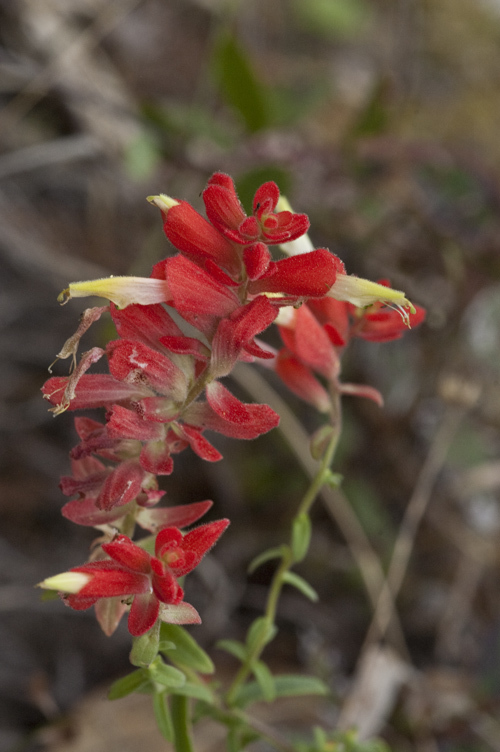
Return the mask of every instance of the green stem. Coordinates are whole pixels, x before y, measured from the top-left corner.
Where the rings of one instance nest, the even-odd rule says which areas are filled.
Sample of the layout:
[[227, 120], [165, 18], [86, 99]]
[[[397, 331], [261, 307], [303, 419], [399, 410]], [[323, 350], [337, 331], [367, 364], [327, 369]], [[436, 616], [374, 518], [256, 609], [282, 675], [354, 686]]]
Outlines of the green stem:
[[184, 696], [176, 695], [172, 695], [171, 700], [171, 713], [174, 732], [174, 746], [176, 752], [194, 752], [193, 742], [192, 744], [188, 704], [190, 699]]
[[300, 504], [295, 517], [297, 517], [301, 514], [307, 513], [311, 507], [322, 487], [329, 479], [331, 465], [335, 455], [340, 437], [342, 424], [341, 417], [341, 405], [340, 396], [337, 392], [333, 397], [334, 405], [332, 412], [332, 424], [333, 432], [321, 461], [320, 467], [309, 488], [306, 492]]
[[[322, 458], [318, 472], [301, 500], [292, 524], [300, 515], [307, 514], [323, 485], [330, 479], [330, 468], [334, 458], [341, 432], [341, 407], [340, 394], [336, 392], [332, 395], [333, 405], [331, 417], [331, 423], [334, 430]], [[280, 564], [273, 576], [268, 595], [264, 616], [270, 626], [274, 624], [279, 599], [284, 582], [284, 577], [294, 564], [292, 550], [291, 543], [283, 547], [283, 554]], [[251, 673], [254, 662], [259, 659], [267, 641], [265, 637], [254, 645], [253, 649], [247, 656], [237, 673], [226, 695], [226, 703], [231, 707], [235, 703], [239, 689]]]

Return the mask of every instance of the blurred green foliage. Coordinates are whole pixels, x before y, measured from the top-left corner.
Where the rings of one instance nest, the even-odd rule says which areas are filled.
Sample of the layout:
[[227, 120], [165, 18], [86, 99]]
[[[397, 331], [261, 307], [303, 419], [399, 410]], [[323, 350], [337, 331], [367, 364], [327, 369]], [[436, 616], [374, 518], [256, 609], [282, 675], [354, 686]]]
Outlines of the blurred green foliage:
[[247, 55], [235, 37], [223, 29], [214, 45], [212, 56], [213, 74], [222, 95], [228, 104], [238, 111], [249, 133], [254, 133], [265, 128], [271, 124], [270, 108], [268, 101], [269, 94], [265, 87], [255, 73]]

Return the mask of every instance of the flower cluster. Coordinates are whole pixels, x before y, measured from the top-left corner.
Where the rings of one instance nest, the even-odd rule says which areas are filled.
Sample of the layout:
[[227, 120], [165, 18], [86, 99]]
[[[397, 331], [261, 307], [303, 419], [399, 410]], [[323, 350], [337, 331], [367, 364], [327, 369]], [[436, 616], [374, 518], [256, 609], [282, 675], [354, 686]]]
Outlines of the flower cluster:
[[[380, 300], [364, 308], [357, 307], [350, 303], [329, 296], [318, 300], [311, 300], [299, 309], [283, 309], [276, 320], [284, 346], [277, 354], [274, 367], [283, 381], [295, 394], [316, 407], [321, 412], [330, 412], [332, 405], [332, 392], [370, 398], [381, 406], [383, 400], [379, 392], [371, 386], [343, 383], [339, 381], [342, 351], [353, 337], [357, 337], [373, 342], [385, 342], [400, 338], [408, 326], [416, 326], [424, 320], [426, 310], [416, 305], [404, 318], [397, 309], [386, 307]], [[317, 374], [327, 381], [328, 389], [318, 380]], [[379, 285], [388, 287], [388, 281], [382, 280]]]
[[[73, 357], [74, 369], [69, 377], [51, 377], [42, 389], [55, 414], [68, 409], [105, 408], [104, 422], [79, 417], [74, 421], [80, 441], [71, 453], [72, 475], [61, 479], [61, 489], [70, 499], [63, 508], [64, 516], [78, 524], [96, 527], [105, 535], [91, 562], [62, 575], [45, 580], [42, 586], [60, 590], [69, 606], [79, 610], [95, 605], [100, 624], [110, 633], [129, 606], [129, 630], [135, 637], [146, 633], [159, 619], [184, 624], [200, 620], [193, 607], [185, 603], [178, 578], [190, 572], [227, 527], [227, 519], [182, 532], [209, 509], [211, 501], [172, 507], [157, 507], [163, 495], [156, 477], [173, 473], [175, 455], [187, 448], [209, 463], [220, 460], [221, 454], [204, 435], [207, 430], [240, 439], [253, 439], [278, 425], [278, 415], [267, 405], [242, 403], [220, 382], [241, 361], [268, 361], [288, 385], [322, 410], [328, 410], [330, 396], [314, 374], [318, 374], [347, 393], [351, 385], [339, 385], [339, 351], [353, 335], [379, 341], [399, 336], [407, 323], [418, 323], [423, 317], [400, 292], [347, 275], [342, 261], [323, 247], [273, 260], [269, 246], [281, 244], [286, 253], [305, 236], [310, 224], [306, 216], [281, 207], [277, 184], [267, 182], [256, 191], [251, 217], [244, 213], [231, 178], [218, 172], [209, 181], [203, 195], [208, 220], [187, 203], [161, 194], [148, 199], [161, 210], [165, 234], [179, 253], [155, 264], [150, 278], [120, 277], [71, 284], [59, 299], [96, 295], [109, 299], [109, 305], [85, 310], [76, 333], [64, 344], [58, 358]], [[119, 335], [103, 349], [94, 347], [75, 361], [81, 336], [108, 310]], [[257, 338], [277, 317], [285, 347], [278, 353]], [[108, 360], [109, 374], [86, 373], [103, 356]], [[136, 524], [152, 535], [136, 544], [131, 540]], [[384, 307], [388, 302], [398, 310]]]
[[[100, 599], [127, 595], [131, 606], [128, 619], [128, 628], [132, 635], [139, 636], [150, 630], [159, 617], [172, 623], [200, 623], [200, 617], [191, 605], [183, 602], [183, 590], [177, 580], [193, 570], [229, 524], [229, 520], [221, 520], [198, 527], [184, 535], [177, 527], [165, 527], [157, 534], [155, 542], [155, 557], [123, 535], [117, 534], [112, 541], [102, 545], [102, 551], [111, 558], [104, 560], [96, 561], [74, 568], [72, 572], [84, 576], [76, 579], [78, 586], [77, 592], [65, 596], [67, 604], [77, 610], [86, 609], [96, 604]], [[48, 584], [57, 587], [58, 577], [48, 579]]]

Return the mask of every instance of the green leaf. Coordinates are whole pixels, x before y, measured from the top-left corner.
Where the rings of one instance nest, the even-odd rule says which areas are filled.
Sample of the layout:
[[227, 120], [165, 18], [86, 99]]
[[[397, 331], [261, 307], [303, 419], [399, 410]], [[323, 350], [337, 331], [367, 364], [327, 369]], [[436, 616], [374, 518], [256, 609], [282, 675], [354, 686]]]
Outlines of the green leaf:
[[311, 536], [311, 522], [308, 513], [303, 513], [294, 519], [292, 530], [292, 551], [294, 563], [302, 561], [305, 557], [309, 548]]
[[108, 693], [108, 699], [113, 700], [120, 699], [145, 687], [149, 682], [149, 672], [145, 669], [139, 669], [114, 682], [111, 686]]
[[333, 436], [335, 430], [332, 426], [327, 424], [319, 428], [313, 435], [310, 442], [310, 450], [312, 458], [318, 461], [323, 457], [325, 451]]
[[367, 101], [358, 116], [355, 120], [348, 134], [348, 138], [352, 140], [364, 137], [379, 135], [388, 130], [389, 120], [389, 111], [391, 82], [387, 79], [381, 79], [374, 87]]
[[130, 657], [130, 661], [133, 665], [141, 667], [147, 667], [154, 661], [158, 654], [160, 622], [158, 620], [150, 630], [140, 637], [134, 637]]
[[162, 640], [161, 637], [161, 630], [160, 633], [159, 652], [165, 652], [171, 650], [175, 650], [176, 646], [174, 642], [167, 640]]
[[259, 617], [254, 621], [249, 630], [247, 635], [246, 642], [248, 652], [252, 652], [256, 646], [262, 647], [270, 642], [275, 636], [277, 632], [276, 626], [265, 617]]
[[244, 122], [248, 132], [253, 133], [270, 125], [269, 108], [267, 102], [267, 91], [256, 75], [246, 53], [235, 38], [230, 32], [224, 31], [216, 42], [212, 55], [212, 65], [215, 78], [221, 93], [228, 104], [238, 111]]
[[263, 695], [264, 699], [269, 702], [273, 701], [276, 696], [275, 684], [273, 675], [265, 663], [259, 660], [254, 662], [252, 665], [252, 669]]
[[161, 155], [160, 150], [156, 141], [152, 135], [146, 131], [142, 131], [127, 147], [124, 157], [126, 169], [131, 178], [140, 181], [149, 177], [155, 169], [161, 160]]
[[[276, 697], [285, 697], [309, 695], [326, 695], [331, 692], [325, 683], [315, 677], [296, 675], [282, 675], [274, 678], [275, 689]], [[237, 706], [244, 707], [255, 702], [265, 700], [262, 690], [257, 682], [251, 682], [240, 689], [237, 699]]]
[[159, 657], [148, 668], [150, 679], [157, 684], [163, 685], [167, 687], [175, 688], [183, 686], [186, 681], [185, 673], [174, 667], [166, 665]]
[[319, 597], [315, 590], [309, 585], [305, 579], [295, 573], [291, 572], [286, 572], [283, 576], [283, 581], [293, 586], [299, 590], [304, 595], [309, 599], [314, 602], [318, 601]]
[[155, 719], [159, 730], [162, 735], [167, 741], [172, 742], [174, 737], [174, 731], [167, 696], [167, 690], [153, 693], [153, 704]]
[[294, 0], [292, 7], [298, 21], [302, 27], [313, 33], [330, 39], [345, 38], [351, 38], [357, 35], [371, 18], [371, 9], [365, 0], [306, 0]]
[[282, 546], [280, 547], [272, 548], [265, 551], [253, 559], [248, 568], [248, 572], [251, 574], [259, 567], [266, 562], [273, 559], [282, 558], [286, 547]]
[[[182, 627], [178, 625], [163, 623], [161, 627], [160, 634], [161, 639], [173, 643], [176, 649], [172, 655], [168, 655], [169, 659], [177, 665], [184, 666], [204, 674], [211, 674], [215, 672], [215, 667], [211, 659], [205, 651], [201, 648], [193, 637]], [[170, 650], [169, 648], [162, 648], [162, 652], [166, 652]]]
[[228, 731], [226, 739], [227, 752], [240, 752], [242, 748], [241, 746], [240, 735], [238, 729], [234, 727], [230, 727]]
[[273, 86], [272, 95], [269, 101], [273, 126], [287, 129], [304, 119], [310, 117], [312, 113], [324, 103], [331, 99], [331, 84], [325, 72], [317, 71], [313, 80], [309, 79], [302, 84], [295, 79], [293, 87], [279, 87]]
[[313, 736], [315, 745], [319, 751], [326, 748], [327, 740], [327, 735], [324, 729], [317, 726], [313, 728]]
[[59, 592], [55, 590], [44, 590], [40, 593], [39, 594], [39, 598], [41, 602], [45, 602], [59, 599]]
[[209, 686], [202, 684], [198, 684], [191, 682], [186, 682], [183, 686], [177, 687], [170, 692], [172, 694], [191, 697], [195, 699], [203, 701], [209, 704], [214, 704], [214, 695]]
[[343, 478], [342, 474], [333, 472], [329, 470], [326, 472], [325, 477], [324, 483], [329, 486], [333, 488], [339, 488], [342, 484]]
[[219, 117], [213, 112], [213, 107], [206, 107], [190, 102], [185, 104], [170, 102], [164, 105], [148, 102], [142, 106], [142, 114], [154, 130], [158, 132], [158, 136], [165, 151], [170, 154], [179, 136], [184, 140], [202, 137], [211, 141], [225, 148], [230, 147], [234, 140], [234, 128], [227, 122], [227, 118]]
[[241, 752], [251, 743], [258, 740], [260, 736], [256, 731], [243, 724], [235, 725], [230, 728], [227, 737], [227, 752]]
[[234, 640], [224, 639], [226, 640], [221, 640], [216, 643], [216, 647], [229, 653], [238, 659], [242, 662], [246, 659], [247, 655], [247, 649], [245, 645], [240, 642]]

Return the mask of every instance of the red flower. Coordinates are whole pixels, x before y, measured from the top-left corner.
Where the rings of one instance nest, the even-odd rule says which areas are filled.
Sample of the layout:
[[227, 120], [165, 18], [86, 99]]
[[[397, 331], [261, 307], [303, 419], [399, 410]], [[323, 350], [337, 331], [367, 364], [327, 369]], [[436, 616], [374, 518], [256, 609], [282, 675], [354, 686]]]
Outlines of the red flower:
[[[332, 405], [329, 393], [318, 380], [314, 374], [319, 374], [325, 378], [330, 389], [342, 394], [347, 394], [369, 398], [382, 405], [382, 398], [378, 391], [370, 387], [351, 384], [339, 383], [340, 359], [337, 350], [332, 341], [331, 333], [318, 320], [313, 314], [308, 305], [304, 304], [300, 309], [290, 309], [280, 315], [279, 331], [285, 346], [278, 354], [274, 364], [275, 369], [288, 388], [298, 396], [313, 405], [321, 412], [328, 412]], [[337, 322], [343, 323], [342, 318], [338, 316], [337, 306], [333, 306], [333, 310]], [[339, 340], [344, 344], [346, 343], [334, 329], [333, 341]]]
[[[194, 529], [184, 535], [177, 527], [166, 527], [158, 533], [155, 543], [155, 557], [151, 555], [124, 535], [117, 535], [114, 540], [101, 546], [111, 560], [95, 561], [69, 571], [88, 575], [89, 579], [78, 592], [64, 595], [67, 604], [77, 610], [87, 609], [103, 598], [122, 597], [132, 599], [128, 622], [129, 631], [134, 636], [139, 636], [150, 630], [158, 618], [173, 623], [199, 623], [200, 619], [195, 609], [183, 601], [184, 592], [176, 580], [194, 569], [228, 526], [229, 520], [223, 519]], [[50, 578], [46, 582], [48, 587], [54, 578]]]
[[251, 217], [247, 217], [239, 201], [232, 178], [222, 173], [215, 173], [209, 180], [203, 195], [207, 216], [212, 223], [221, 233], [234, 242], [245, 246], [260, 240], [270, 244], [278, 244], [291, 241], [303, 235], [309, 229], [309, 220], [305, 214], [295, 214], [289, 211], [274, 213], [280, 196], [278, 186], [273, 182], [264, 183], [256, 192], [253, 201], [253, 213]]
[[[400, 338], [408, 329], [420, 325], [425, 319], [426, 313], [425, 309], [419, 306], [414, 306], [412, 311], [406, 311], [403, 315], [399, 306], [392, 307], [381, 300], [362, 308], [347, 302], [336, 300], [330, 296], [319, 300], [310, 300], [308, 304], [318, 320], [324, 327], [328, 334], [332, 343], [336, 346], [345, 346], [352, 337], [359, 337], [368, 341], [377, 342], [385, 342]], [[389, 289], [391, 284], [386, 280], [379, 280], [377, 284]]]
[[[381, 303], [376, 303], [363, 311], [363, 315], [356, 320], [351, 331], [352, 336], [356, 336], [371, 342], [386, 342], [401, 338], [408, 328], [407, 324], [403, 321], [399, 311], [385, 307]], [[426, 316], [426, 310], [419, 306], [415, 306], [415, 312], [408, 313], [409, 326], [414, 327], [423, 322]]]

